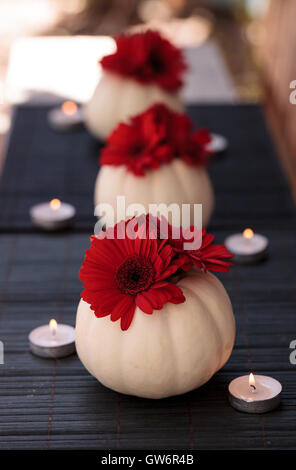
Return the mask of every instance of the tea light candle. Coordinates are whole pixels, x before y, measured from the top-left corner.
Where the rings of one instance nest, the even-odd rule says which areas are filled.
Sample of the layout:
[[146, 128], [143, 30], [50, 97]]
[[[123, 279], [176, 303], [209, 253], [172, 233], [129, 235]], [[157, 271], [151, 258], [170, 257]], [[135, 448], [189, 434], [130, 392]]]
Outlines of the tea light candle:
[[49, 202], [42, 203], [34, 206], [30, 209], [30, 215], [32, 220], [35, 225], [45, 230], [51, 231], [63, 229], [67, 227], [72, 224], [76, 211], [74, 207], [70, 204], [62, 202], [58, 199], [53, 199]]
[[269, 376], [255, 375], [255, 377], [252, 373], [248, 376], [246, 375], [234, 379], [229, 385], [229, 396], [230, 404], [236, 409], [248, 413], [264, 413], [273, 410], [279, 405], [281, 397], [282, 386], [279, 381]]
[[55, 129], [61, 131], [65, 131], [82, 124], [83, 122], [83, 116], [82, 109], [78, 108], [75, 102], [67, 101], [62, 104], [62, 107], [55, 108], [49, 111], [48, 115], [48, 119], [51, 126]]
[[211, 136], [211, 140], [208, 144], [207, 146], [207, 150], [211, 151], [213, 153], [220, 153], [227, 149], [228, 145], [228, 143], [227, 139], [223, 136], [218, 134], [212, 133]]
[[248, 228], [241, 233], [235, 234], [230, 236], [225, 239], [225, 244], [228, 250], [235, 255], [234, 260], [239, 263], [246, 264], [250, 264], [255, 263], [263, 259], [267, 256], [268, 250], [268, 240], [265, 236], [258, 234], [254, 233], [252, 229]]
[[47, 358], [61, 358], [73, 354], [75, 351], [75, 329], [71, 326], [63, 324], [58, 324], [55, 319], [51, 319], [48, 325], [41, 326], [31, 331], [29, 337], [30, 348], [33, 354]]

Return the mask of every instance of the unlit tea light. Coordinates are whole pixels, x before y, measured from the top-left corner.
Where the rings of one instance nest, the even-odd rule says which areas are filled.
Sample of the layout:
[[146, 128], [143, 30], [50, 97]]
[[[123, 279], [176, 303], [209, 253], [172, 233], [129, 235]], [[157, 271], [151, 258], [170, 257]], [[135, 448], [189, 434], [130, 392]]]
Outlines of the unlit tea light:
[[234, 234], [230, 236], [225, 239], [225, 244], [228, 250], [235, 255], [234, 260], [239, 263], [250, 264], [258, 262], [266, 257], [268, 253], [268, 240], [265, 236], [258, 234], [254, 233], [252, 229], [248, 228], [241, 233]]
[[59, 358], [69, 356], [75, 352], [75, 330], [72, 326], [63, 324], [58, 324], [55, 319], [51, 319], [49, 324], [38, 327], [30, 332], [29, 336], [30, 350], [36, 355], [47, 358]]
[[50, 124], [54, 129], [62, 131], [69, 130], [73, 128], [82, 124], [83, 122], [83, 116], [82, 109], [78, 108], [77, 104], [70, 101], [66, 101], [59, 107], [53, 109], [49, 111], [48, 115], [48, 119]]
[[248, 413], [264, 413], [273, 410], [279, 405], [281, 398], [282, 386], [279, 381], [269, 376], [255, 375], [251, 374], [235, 378], [229, 385], [229, 396], [230, 404], [237, 410]]
[[30, 209], [30, 215], [32, 220], [35, 225], [45, 230], [51, 231], [64, 229], [72, 224], [75, 216], [76, 211], [74, 207], [70, 204], [63, 202], [56, 198], [48, 202], [38, 204], [34, 206]]
[[223, 136], [218, 134], [212, 133], [211, 136], [211, 140], [207, 146], [207, 150], [213, 153], [218, 153], [222, 152], [227, 149], [228, 145], [228, 143], [227, 139]]

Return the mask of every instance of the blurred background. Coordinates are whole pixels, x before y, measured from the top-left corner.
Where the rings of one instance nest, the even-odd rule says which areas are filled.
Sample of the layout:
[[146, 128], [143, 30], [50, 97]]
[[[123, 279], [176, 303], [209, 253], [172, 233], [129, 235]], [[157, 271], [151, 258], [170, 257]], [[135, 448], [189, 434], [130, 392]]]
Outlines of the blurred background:
[[177, 45], [183, 47], [194, 66], [188, 81], [184, 98], [185, 102], [211, 102], [242, 103], [263, 102], [269, 122], [295, 193], [296, 189], [295, 177], [296, 173], [296, 138], [293, 133], [295, 111], [289, 100], [290, 82], [296, 78], [295, 53], [296, 34], [293, 20], [296, 16], [296, 2], [292, 0], [281, 1], [277, 0], [0, 0], [0, 151], [3, 155], [4, 136], [9, 130], [12, 104], [23, 102], [40, 102], [63, 96], [82, 102], [88, 99], [91, 94], [99, 75], [97, 59], [113, 50], [114, 44], [111, 37], [125, 30], [149, 27], [159, 30]]

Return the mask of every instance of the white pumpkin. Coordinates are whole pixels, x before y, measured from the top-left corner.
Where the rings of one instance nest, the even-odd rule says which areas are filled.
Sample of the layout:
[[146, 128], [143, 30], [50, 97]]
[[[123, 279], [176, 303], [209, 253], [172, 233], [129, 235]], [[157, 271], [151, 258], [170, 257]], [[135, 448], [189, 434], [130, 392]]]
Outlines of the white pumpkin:
[[[214, 194], [211, 183], [206, 170], [203, 166], [190, 166], [181, 160], [175, 158], [171, 163], [163, 165], [159, 168], [155, 170], [148, 170], [144, 177], [139, 177], [126, 170], [125, 166], [115, 166], [105, 165], [100, 168], [95, 185], [95, 193], [94, 198], [96, 207], [99, 203], [107, 203], [113, 206], [116, 222], [117, 195], [125, 196], [126, 206], [136, 203], [141, 204], [145, 207], [145, 211], [149, 212], [149, 204], [158, 204], [163, 203], [167, 205], [174, 203], [179, 204], [181, 214], [181, 204], [191, 204], [190, 209], [191, 209], [190, 218], [192, 224], [197, 223], [194, 219], [194, 209], [193, 204], [202, 204], [202, 218], [203, 226], [207, 225], [211, 217], [214, 206]], [[110, 226], [114, 225], [112, 214], [106, 214], [106, 226]], [[171, 214], [167, 214], [164, 208], [159, 212], [168, 218], [170, 222], [172, 221]], [[127, 214], [127, 218], [133, 215]]]
[[221, 282], [212, 274], [193, 271], [177, 283], [182, 290], [186, 299], [185, 303], [176, 305], [168, 303], [159, 311], [154, 311], [152, 315], [147, 315], [137, 308], [131, 325], [127, 331], [121, 331], [120, 322], [113, 323], [109, 317], [97, 318], [87, 303], [81, 300], [77, 311], [76, 332], [76, 348], [80, 359], [90, 373], [106, 386], [121, 393], [156, 399], [184, 393], [203, 385], [227, 362], [233, 348], [235, 336], [235, 323], [230, 300]]
[[84, 111], [85, 123], [91, 133], [100, 139], [105, 139], [116, 126], [120, 122], [125, 122], [132, 116], [139, 114], [152, 105], [160, 102], [165, 104], [171, 109], [178, 112], [184, 111], [184, 107], [180, 99], [176, 93], [170, 93], [165, 91], [157, 85], [142, 84], [133, 79], [120, 76], [104, 70], [91, 99], [85, 107]]

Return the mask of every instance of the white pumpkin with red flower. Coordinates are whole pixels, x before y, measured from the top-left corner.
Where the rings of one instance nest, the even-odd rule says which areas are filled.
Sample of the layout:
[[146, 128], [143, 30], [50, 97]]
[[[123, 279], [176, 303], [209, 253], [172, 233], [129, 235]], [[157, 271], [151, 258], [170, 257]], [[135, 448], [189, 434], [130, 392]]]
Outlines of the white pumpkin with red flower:
[[[161, 398], [184, 393], [200, 386], [209, 380], [227, 361], [232, 351], [235, 335], [235, 324], [230, 300], [221, 282], [207, 270], [228, 271], [230, 254], [224, 246], [212, 245], [213, 237], [203, 230], [201, 248], [184, 251], [184, 237], [172, 240], [171, 235], [162, 240], [159, 231], [147, 231], [149, 216], [143, 224], [143, 218], [132, 219], [128, 222], [122, 222], [116, 226], [114, 239], [110, 230], [92, 238], [91, 248], [87, 251], [80, 273], [84, 288], [77, 313], [76, 332], [76, 346], [79, 357], [90, 373], [106, 386], [121, 393], [150, 398]], [[131, 222], [137, 229], [137, 237], [129, 236]], [[122, 238], [123, 232], [127, 238]]]
[[175, 111], [182, 111], [184, 107], [178, 95], [179, 90], [182, 84], [182, 75], [186, 68], [181, 51], [175, 47], [168, 41], [160, 36], [158, 32], [148, 31], [143, 33], [119, 35], [116, 40], [117, 49], [115, 53], [104, 57], [101, 61], [102, 75], [91, 99], [85, 108], [85, 122], [89, 130], [98, 138], [105, 139], [118, 123], [126, 121], [130, 117], [143, 111], [156, 102], [162, 102]]
[[156, 104], [140, 114], [131, 118], [129, 123], [120, 123], [108, 138], [106, 147], [102, 151], [100, 157], [101, 166], [96, 180], [94, 197], [96, 206], [101, 203], [107, 203], [111, 205], [114, 211], [114, 218], [112, 212], [105, 214], [105, 224], [112, 227], [117, 219], [117, 196], [124, 196], [126, 206], [133, 204], [141, 204], [143, 208], [140, 212], [149, 212], [151, 204], [161, 205], [158, 213], [167, 217], [166, 208], [172, 204], [177, 204], [181, 210], [181, 204], [190, 204], [190, 211], [191, 223], [194, 223], [194, 204], [202, 204], [203, 226], [208, 225], [214, 206], [214, 192], [206, 169], [208, 161], [209, 152], [207, 146], [210, 141], [210, 134], [205, 128], [193, 132], [193, 123], [186, 114], [173, 112], [163, 104]]

